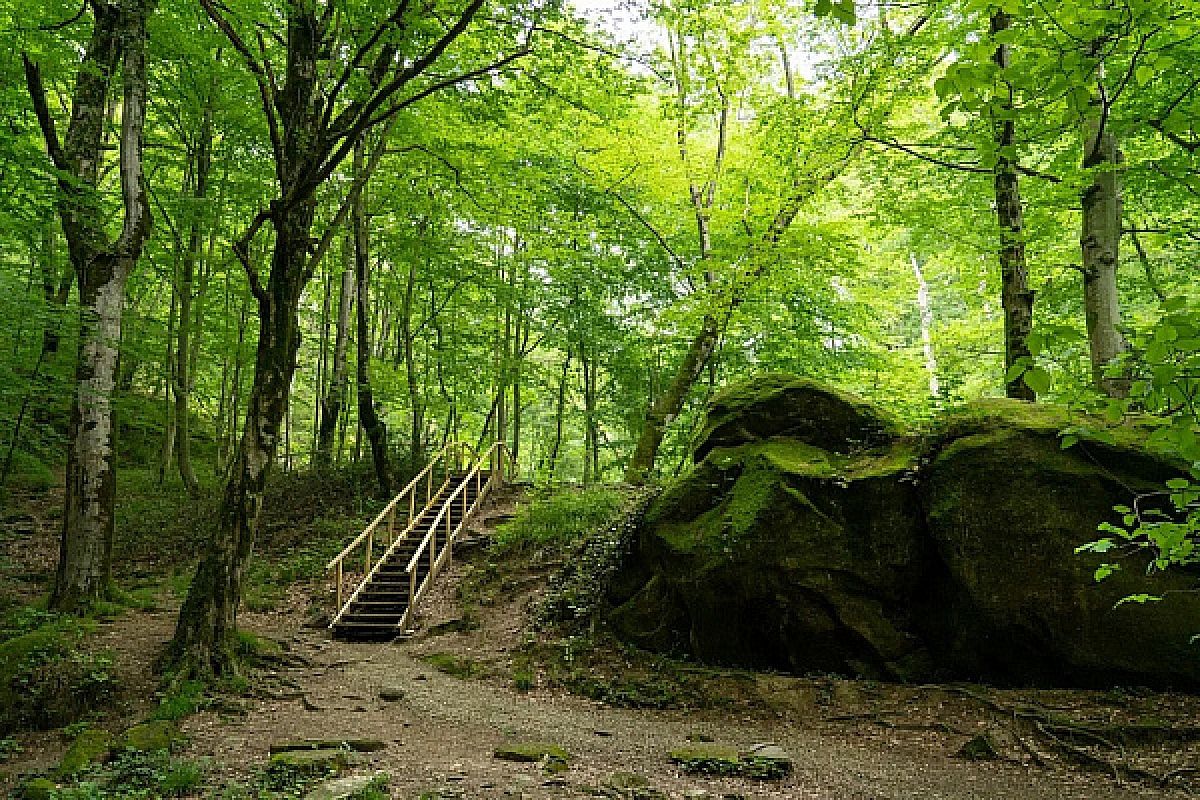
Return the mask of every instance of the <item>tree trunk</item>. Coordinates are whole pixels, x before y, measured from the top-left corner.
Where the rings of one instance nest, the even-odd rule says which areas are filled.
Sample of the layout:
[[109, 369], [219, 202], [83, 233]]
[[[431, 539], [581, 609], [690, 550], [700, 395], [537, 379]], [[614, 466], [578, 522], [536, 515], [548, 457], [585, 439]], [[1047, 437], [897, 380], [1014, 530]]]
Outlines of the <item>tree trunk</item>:
[[[424, 461], [424, 448], [425, 406], [421, 387], [417, 377], [414, 348], [415, 343], [412, 322], [413, 301], [417, 269], [414, 261], [409, 267], [398, 337], [401, 341], [402, 352], [409, 395], [411, 417], [409, 465], [411, 474], [419, 472], [420, 466]], [[420, 238], [423, 242], [425, 221], [419, 226]]]
[[163, 384], [164, 392], [163, 399], [164, 427], [158, 467], [157, 481], [159, 488], [163, 486], [170, 471], [174, 458], [174, 451], [176, 440], [176, 429], [175, 406], [172, 400], [172, 388], [175, 382], [174, 373], [176, 362], [174, 355], [174, 344], [176, 337], [176, 320], [178, 313], [178, 298], [179, 270], [176, 264], [171, 287], [171, 299], [168, 314], [163, 370]]
[[336, 431], [345, 406], [348, 387], [347, 357], [350, 313], [354, 300], [356, 282], [354, 264], [352, 236], [348, 235], [344, 238], [346, 255], [339, 294], [332, 371], [327, 393], [321, 402], [321, 414], [317, 453], [318, 466], [328, 467], [332, 462]]
[[625, 481], [637, 485], [644, 484], [650, 477], [659, 449], [668, 427], [681, 411], [688, 393], [701, 374], [716, 348], [719, 338], [718, 320], [706, 315], [699, 333], [693, 338], [676, 374], [665, 391], [661, 392], [649, 409], [633, 456], [626, 470]]
[[921, 341], [925, 367], [928, 374], [928, 384], [930, 396], [934, 398], [941, 397], [937, 363], [932, 340], [933, 315], [929, 287], [924, 275], [921, 262], [915, 253], [910, 253], [910, 259], [917, 285], [917, 300], [920, 322]]
[[[365, 185], [354, 199], [351, 210], [352, 224], [354, 232], [354, 252], [357, 304], [357, 386], [359, 421], [370, 445], [375, 474], [381, 491], [385, 496], [391, 494], [391, 480], [386, 427], [376, 409], [370, 379], [371, 345], [369, 311], [369, 233], [366, 206], [367, 198]], [[365, 145], [361, 140], [355, 145], [353, 167], [355, 176], [361, 175], [365, 165]]]
[[[192, 217], [187, 244], [181, 263], [178, 292], [179, 296], [179, 312], [176, 353], [177, 357], [174, 373], [173, 390], [175, 401], [176, 456], [182, 481], [189, 495], [197, 495], [199, 486], [191, 460], [190, 441], [190, 414], [189, 401], [194, 372], [192, 368], [191, 336], [193, 328], [192, 307], [196, 264], [200, 256], [203, 234], [200, 220]], [[198, 138], [195, 156], [195, 182], [193, 194], [197, 206], [202, 206], [207, 196], [211, 159], [211, 146], [213, 123], [212, 108], [206, 108]]]
[[1114, 398], [1128, 395], [1129, 383], [1126, 378], [1106, 376], [1110, 363], [1129, 348], [1120, 328], [1121, 317], [1117, 278], [1121, 229], [1122, 203], [1119, 166], [1123, 159], [1115, 135], [1103, 122], [1098, 106], [1102, 101], [1096, 97], [1092, 103], [1097, 112], [1084, 121], [1084, 169], [1092, 171], [1092, 181], [1081, 194], [1082, 212], [1081, 248], [1085, 317], [1089, 343], [1093, 380], [1097, 388]]
[[[1020, 360], [1032, 357], [1026, 341], [1032, 329], [1034, 294], [1028, 287], [1023, 212], [1014, 152], [1016, 145], [1014, 110], [1012, 91], [1009, 86], [999, 104], [1002, 112], [994, 118], [994, 133], [998, 156], [994, 174], [994, 186], [996, 213], [1000, 231], [1000, 256], [1005, 342], [1005, 368], [1006, 372]], [[1033, 401], [1037, 396], [1020, 376], [1006, 383], [1007, 397]], [[993, 36], [1010, 28], [1012, 19], [1002, 10], [992, 14], [990, 30]], [[1010, 66], [1009, 45], [997, 44], [993, 59], [1002, 71]]]
[[236, 674], [237, 662], [233, 641], [244, 573], [250, 558], [268, 474], [281, 442], [291, 383], [300, 341], [297, 310], [301, 294], [314, 206], [310, 201], [285, 209], [276, 218], [276, 239], [269, 283], [259, 304], [260, 319], [253, 385], [248, 399], [244, 429], [219, 510], [218, 529], [209, 541], [180, 614], [172, 646], [175, 658], [187, 675]]
[[[110, 583], [116, 479], [114, 422], [111, 401], [116, 384], [125, 282], [139, 258], [150, 224], [142, 171], [142, 151], [146, 85], [145, 58], [145, 27], [150, 8], [138, 0], [110, 3], [93, 1], [94, 31], [83, 55], [71, 101], [71, 118], [65, 142], [59, 143], [38, 66], [25, 57], [26, 81], [52, 162], [63, 175], [58, 182], [58, 209], [80, 291], [80, 326], [76, 380], [68, 439], [64, 510], [59, 564], [50, 604], [55, 610], [77, 610], [106, 595]], [[122, 101], [119, 170], [124, 215], [120, 234], [113, 240], [105, 232], [106, 212], [94, 195], [99, 179], [109, 89], [118, 60], [122, 68]]]
[[564, 421], [567, 393], [567, 383], [572, 355], [569, 347], [564, 359], [557, 392], [555, 418], [555, 436], [548, 460], [548, 476], [551, 482], [555, 479], [563, 438]]

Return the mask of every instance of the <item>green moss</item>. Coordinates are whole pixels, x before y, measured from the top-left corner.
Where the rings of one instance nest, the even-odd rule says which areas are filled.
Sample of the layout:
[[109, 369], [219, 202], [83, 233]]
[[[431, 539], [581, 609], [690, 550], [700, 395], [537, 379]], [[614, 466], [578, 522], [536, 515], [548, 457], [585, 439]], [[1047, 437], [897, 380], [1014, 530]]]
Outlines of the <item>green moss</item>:
[[101, 729], [86, 729], [78, 735], [64, 754], [56, 771], [57, 775], [64, 778], [70, 778], [83, 771], [93, 764], [103, 761], [112, 749], [112, 737], [109, 732]]
[[469, 679], [481, 675], [484, 671], [481, 665], [471, 659], [448, 653], [433, 653], [424, 657], [424, 661], [439, 671], [461, 679]]
[[552, 743], [536, 742], [521, 742], [504, 744], [496, 748], [493, 754], [495, 758], [509, 761], [535, 763], [547, 759], [558, 761], [565, 764], [569, 761], [570, 755], [565, 749], [558, 745]]
[[52, 800], [57, 792], [57, 786], [52, 780], [45, 778], [35, 778], [28, 781], [21, 786], [18, 795], [22, 800]]
[[318, 749], [316, 750], [295, 750], [276, 753], [270, 757], [270, 768], [275, 771], [310, 776], [339, 772], [349, 765], [347, 750], [339, 749]]
[[668, 755], [671, 761], [681, 766], [685, 772], [697, 774], [722, 775], [738, 775], [741, 770], [740, 756], [736, 748], [713, 743], [693, 743], [673, 751]]
[[981, 433], [1017, 430], [1042, 437], [1055, 437], [1070, 427], [1081, 441], [1144, 452], [1154, 452], [1147, 445], [1147, 438], [1162, 422], [1147, 415], [1131, 415], [1119, 423], [1111, 423], [1098, 416], [1062, 405], [1046, 403], [1031, 403], [1003, 398], [986, 398], [946, 411], [930, 428], [927, 436], [936, 441], [945, 442]]
[[179, 737], [179, 732], [175, 724], [168, 720], [156, 719], [137, 724], [124, 732], [118, 741], [117, 749], [139, 752], [150, 752], [170, 750]]

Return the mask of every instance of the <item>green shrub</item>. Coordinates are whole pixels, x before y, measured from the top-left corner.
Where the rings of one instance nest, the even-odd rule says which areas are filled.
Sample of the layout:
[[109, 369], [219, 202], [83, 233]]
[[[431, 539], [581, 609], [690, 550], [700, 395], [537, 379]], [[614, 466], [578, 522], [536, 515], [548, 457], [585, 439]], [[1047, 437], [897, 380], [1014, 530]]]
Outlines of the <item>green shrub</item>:
[[193, 714], [204, 708], [209, 704], [209, 700], [204, 691], [205, 685], [202, 681], [188, 680], [172, 685], [160, 700], [159, 706], [152, 715], [152, 719], [171, 721], [176, 721]]
[[513, 520], [499, 528], [495, 544], [502, 551], [521, 551], [551, 545], [567, 545], [577, 541], [595, 529], [607, 526], [624, 504], [624, 493], [615, 489], [599, 487], [586, 489], [561, 489], [547, 492], [535, 497], [532, 503], [521, 508]]
[[21, 728], [47, 729], [69, 724], [89, 712], [107, 705], [115, 694], [118, 686], [111, 656], [104, 653], [87, 653], [78, 649], [80, 627], [67, 623], [55, 623], [9, 639], [0, 644], [0, 733]]

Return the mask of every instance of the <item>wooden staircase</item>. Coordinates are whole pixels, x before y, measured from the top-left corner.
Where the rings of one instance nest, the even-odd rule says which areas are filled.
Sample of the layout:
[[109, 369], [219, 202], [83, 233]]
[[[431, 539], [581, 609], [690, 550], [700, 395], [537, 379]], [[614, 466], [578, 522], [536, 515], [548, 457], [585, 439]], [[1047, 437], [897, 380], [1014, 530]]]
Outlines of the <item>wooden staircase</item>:
[[[421, 599], [450, 559], [462, 529], [511, 471], [512, 465], [505, 444], [496, 442], [483, 456], [476, 456], [468, 444], [450, 443], [435, 455], [427, 467], [402, 490], [363, 532], [327, 565], [334, 573], [338, 611], [330, 625], [335, 638], [358, 641], [389, 641], [411, 629]], [[404, 529], [396, 534], [397, 521], [404, 521]], [[351, 588], [348, 600], [343, 601], [346, 588]], [[418, 506], [418, 494], [424, 494], [423, 502]], [[407, 520], [401, 515], [406, 506]]]

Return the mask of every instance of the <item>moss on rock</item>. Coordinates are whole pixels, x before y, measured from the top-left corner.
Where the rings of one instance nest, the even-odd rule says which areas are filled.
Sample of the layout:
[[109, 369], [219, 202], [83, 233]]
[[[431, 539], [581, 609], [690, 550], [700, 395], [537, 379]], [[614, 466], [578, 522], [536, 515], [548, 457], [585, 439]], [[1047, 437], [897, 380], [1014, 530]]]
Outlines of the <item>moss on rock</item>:
[[[890, 419], [855, 398], [791, 376], [772, 375], [728, 389], [714, 400], [695, 468], [666, 489], [648, 509], [611, 622], [622, 636], [646, 648], [686, 653], [708, 662], [800, 672], [823, 671], [914, 680], [949, 677], [1006, 682], [1200, 684], [1200, 661], [1190, 640], [1200, 616], [1200, 595], [1179, 591], [1157, 606], [1112, 608], [1125, 594], [1189, 589], [1195, 576], [1179, 570], [1156, 576], [1149, 585], [1144, 571], [1132, 566], [1100, 585], [1091, 579], [1099, 558], [1075, 555], [1075, 547], [1096, 537], [1096, 527], [1136, 491], [1160, 488], [1179, 466], [1147, 445], [1152, 420], [1111, 425], [1056, 407], [1003, 400], [978, 402], [945, 415], [922, 436], [905, 436]], [[1078, 442], [1064, 451], [1058, 434], [1068, 427]]]
[[567, 763], [570, 757], [567, 751], [559, 745], [546, 742], [517, 742], [504, 744], [495, 748], [493, 755], [497, 759], [516, 762], [536, 763], [546, 759]]
[[112, 748], [113, 738], [107, 730], [89, 728], [81, 732], [73, 741], [63, 756], [55, 772], [59, 777], [70, 778], [85, 770], [93, 764], [102, 762], [107, 758]]
[[703, 459], [714, 447], [733, 446], [775, 437], [792, 439], [837, 452], [847, 452], [886, 444], [899, 434], [901, 427], [896, 420], [854, 394], [829, 387], [808, 379], [782, 373], [768, 373], [731, 386], [716, 394], [709, 405], [706, 425], [700, 436], [696, 454], [697, 460]]
[[167, 720], [150, 720], [133, 726], [126, 730], [118, 740], [116, 749], [147, 753], [152, 752], [170, 750], [179, 738], [179, 732], [175, 723]]

